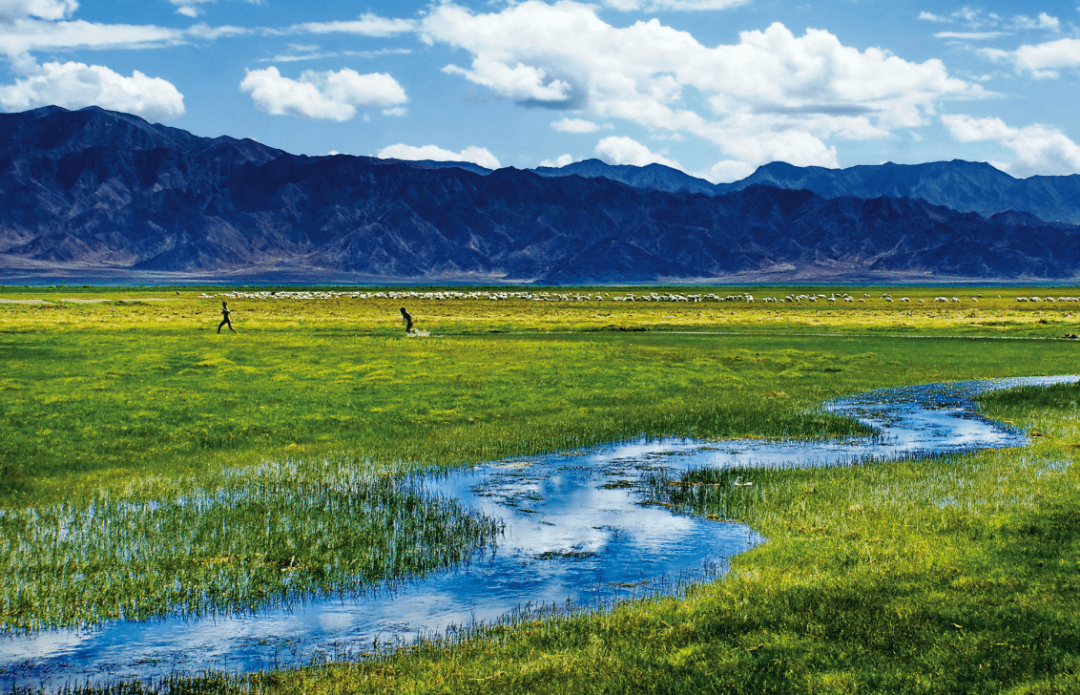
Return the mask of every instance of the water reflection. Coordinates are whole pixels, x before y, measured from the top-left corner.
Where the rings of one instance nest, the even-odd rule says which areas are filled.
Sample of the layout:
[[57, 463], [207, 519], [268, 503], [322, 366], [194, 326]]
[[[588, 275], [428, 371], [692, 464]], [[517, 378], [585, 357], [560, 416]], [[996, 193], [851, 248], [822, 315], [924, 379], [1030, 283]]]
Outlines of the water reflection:
[[826, 405], [829, 411], [854, 418], [876, 429], [876, 436], [840, 442], [655, 440], [621, 443], [572, 454], [494, 463], [435, 477], [425, 483], [433, 493], [454, 496], [465, 505], [505, 521], [505, 533], [498, 543], [464, 567], [368, 595], [320, 598], [251, 615], [228, 615], [112, 623], [96, 628], [0, 636], [0, 688], [29, 687], [54, 691], [69, 685], [125, 679], [151, 679], [174, 673], [198, 673], [209, 669], [238, 672], [278, 668], [362, 653], [480, 621], [492, 622], [526, 606], [589, 606], [645, 592], [674, 590], [673, 578], [693, 572], [722, 571], [724, 560], [763, 540], [747, 527], [673, 513], [661, 506], [644, 506], [636, 485], [648, 471], [662, 468], [673, 472], [706, 467], [765, 466], [818, 466], [1026, 444], [1023, 434], [975, 414], [971, 398], [983, 390], [1023, 384], [1046, 384], [1080, 379], [1075, 376], [925, 386], [872, 392]]

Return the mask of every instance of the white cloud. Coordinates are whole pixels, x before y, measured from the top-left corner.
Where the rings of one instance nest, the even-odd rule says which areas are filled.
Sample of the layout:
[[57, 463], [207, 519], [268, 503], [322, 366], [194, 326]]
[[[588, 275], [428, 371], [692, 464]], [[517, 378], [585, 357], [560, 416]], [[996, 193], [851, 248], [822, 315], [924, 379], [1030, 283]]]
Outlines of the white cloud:
[[980, 55], [996, 63], [1012, 64], [1018, 72], [1025, 73], [1036, 79], [1054, 79], [1060, 77], [1060, 70], [1080, 68], [1080, 39], [1069, 38], [1061, 39], [1035, 44], [1024, 45], [1014, 51], [1007, 51], [990, 48], [984, 48], [977, 51]]
[[[763, 31], [741, 32], [738, 43], [706, 47], [686, 32], [662, 25], [657, 18], [620, 28], [600, 20], [595, 6], [564, 0], [548, 3], [526, 0], [496, 12], [477, 13], [450, 3], [437, 4], [420, 22], [421, 39], [429, 43], [444, 43], [470, 52], [473, 61], [468, 67], [448, 66], [445, 70], [523, 104], [579, 112], [594, 119], [624, 119], [664, 135], [693, 135], [711, 142], [730, 158], [751, 166], [784, 157], [799, 163], [836, 166], [836, 148], [824, 142], [831, 138], [867, 139], [888, 137], [895, 129], [925, 126], [941, 101], [985, 96], [981, 87], [950, 76], [941, 61], [909, 62], [876, 47], [862, 50], [844, 45], [828, 31], [810, 30], [798, 37], [778, 22]], [[567, 118], [555, 123], [569, 124], [582, 119]], [[688, 87], [695, 100], [682, 99]], [[701, 109], [697, 96], [703, 97], [708, 107]]]
[[987, 13], [983, 10], [966, 6], [951, 14], [951, 17], [959, 20], [970, 28], [979, 28], [985, 26], [996, 26], [1001, 24], [1002, 20], [1000, 16], [995, 13]]
[[550, 160], [544, 160], [538, 165], [541, 167], [560, 168], [573, 163], [574, 159], [570, 154], [565, 154], [556, 158], [554, 161]]
[[612, 136], [600, 140], [595, 148], [595, 152], [600, 159], [610, 164], [620, 165], [625, 164], [637, 166], [643, 166], [654, 163], [661, 164], [681, 170], [682, 166], [677, 162], [666, 157], [661, 153], [655, 153], [651, 151], [644, 145], [628, 137], [622, 136]]
[[952, 23], [959, 20], [969, 31], [957, 32], [940, 32], [934, 35], [938, 38], [953, 40], [969, 40], [974, 41], [995, 39], [1021, 31], [1040, 31], [1059, 32], [1061, 25], [1060, 20], [1043, 12], [1034, 18], [1024, 15], [1017, 15], [1006, 21], [994, 13], [986, 13], [982, 10], [965, 7], [947, 17], [926, 12], [920, 14], [918, 19], [941, 23]]
[[206, 40], [215, 40], [221, 37], [227, 37], [245, 35], [255, 33], [256, 30], [246, 28], [227, 25], [212, 27], [204, 23], [200, 23], [188, 27], [185, 31], [186, 35], [194, 38]]
[[356, 116], [356, 106], [371, 106], [391, 109], [408, 101], [403, 88], [389, 74], [375, 73], [362, 75], [350, 69], [324, 72], [306, 71], [296, 80], [282, 76], [275, 66], [261, 70], [249, 70], [240, 85], [241, 90], [250, 93], [257, 106], [270, 115], [290, 115], [344, 121]]
[[417, 24], [414, 20], [384, 18], [367, 12], [357, 20], [349, 21], [314, 22], [294, 25], [284, 32], [289, 33], [304, 33], [319, 34], [342, 33], [374, 37], [387, 37], [416, 30]]
[[17, 19], [0, 25], [0, 52], [10, 57], [20, 56], [34, 50], [51, 50], [75, 48], [103, 49], [110, 48], [154, 47], [179, 44], [186, 41], [185, 31], [149, 25], [109, 25], [86, 22], [81, 20], [53, 22], [30, 19]]
[[1027, 30], [1041, 30], [1056, 31], [1060, 30], [1060, 20], [1043, 12], [1039, 14], [1037, 18], [1032, 18], [1022, 15], [1018, 15], [1012, 19], [1012, 26], [1018, 29]]
[[710, 181], [714, 183], [727, 183], [740, 180], [752, 174], [756, 167], [737, 160], [721, 160], [705, 171], [692, 173], [693, 175]]
[[1080, 66], [1080, 39], [1067, 38], [1035, 45], [1023, 45], [1013, 54], [1017, 68], [1022, 71], [1027, 71], [1037, 78], [1055, 78], [1059, 76], [1058, 69], [1074, 69]]
[[604, 4], [616, 10], [653, 12], [666, 11], [695, 11], [724, 10], [749, 4], [750, 0], [604, 0]]
[[[203, 12], [199, 5], [216, 2], [216, 0], [167, 0], [172, 4], [178, 8], [176, 13], [193, 18], [202, 14]], [[249, 4], [260, 5], [265, 5], [265, 0], [243, 0]]]
[[939, 32], [935, 34], [935, 38], [945, 39], [968, 40], [989, 40], [1007, 36], [1008, 32], [989, 31], [991, 32]]
[[59, 20], [64, 19], [71, 15], [78, 7], [76, 0], [0, 0], [0, 21], [9, 21], [22, 18], [35, 17], [46, 20]]
[[487, 59], [481, 56], [474, 59], [471, 71], [454, 65], [447, 65], [443, 70], [449, 74], [459, 74], [476, 83], [490, 88], [503, 96], [518, 101], [530, 101], [560, 103], [568, 101], [572, 88], [567, 82], [557, 79], [548, 79], [548, 74], [545, 69], [525, 65], [520, 62], [511, 67], [499, 61]]
[[[262, 58], [257, 62], [267, 62], [282, 63], [345, 57], [354, 57], [368, 59], [393, 55], [406, 55], [411, 53], [411, 49], [383, 49], [371, 51], [344, 51], [322, 52], [318, 51], [318, 46], [309, 47], [310, 52], [301, 52], [289, 54], [281, 54], [266, 58]], [[292, 50], [298, 50], [295, 46]]]
[[194, 18], [202, 14], [202, 10], [198, 5], [216, 1], [214, 0], [169, 0], [170, 3], [178, 7], [177, 13], [186, 16]]
[[921, 11], [918, 17], [919, 20], [928, 21], [939, 23], [952, 23], [953, 19], [943, 16], [924, 11]]
[[474, 146], [468, 147], [457, 153], [433, 145], [429, 145], [417, 147], [403, 144], [395, 144], [382, 149], [376, 156], [380, 158], [407, 160], [411, 161], [430, 160], [437, 161], [470, 162], [489, 169], [497, 169], [501, 166], [497, 158], [486, 149]]
[[560, 132], [577, 133], [590, 133], [602, 129], [600, 125], [584, 119], [570, 118], [564, 118], [551, 124], [553, 129]]
[[982, 48], [975, 51], [980, 55], [996, 63], [1007, 62], [1011, 62], [1014, 58], [1013, 53], [1004, 50], [992, 48]]
[[1021, 128], [1010, 127], [998, 118], [975, 118], [965, 115], [947, 115], [940, 118], [948, 128], [953, 138], [960, 142], [997, 142], [1014, 151], [1015, 159], [1009, 163], [992, 162], [995, 166], [1017, 177], [1026, 177], [1036, 175], [1066, 175], [1080, 173], [1080, 148], [1070, 139], [1055, 128], [1038, 124]]
[[16, 80], [14, 84], [0, 86], [0, 106], [7, 111], [22, 111], [50, 104], [75, 109], [92, 105], [139, 115], [151, 120], [164, 120], [184, 114], [183, 95], [169, 82], [160, 78], [151, 78], [136, 70], [130, 77], [125, 77], [105, 67], [73, 62], [50, 62], [38, 67], [34, 73]]

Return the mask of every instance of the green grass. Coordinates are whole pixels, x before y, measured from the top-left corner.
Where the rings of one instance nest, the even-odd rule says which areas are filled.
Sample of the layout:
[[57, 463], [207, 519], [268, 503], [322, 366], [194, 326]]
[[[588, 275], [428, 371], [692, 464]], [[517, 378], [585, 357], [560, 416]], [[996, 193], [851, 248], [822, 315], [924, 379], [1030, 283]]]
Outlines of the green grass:
[[269, 605], [288, 604], [312, 595], [331, 595], [372, 589], [386, 579], [423, 574], [462, 563], [474, 549], [492, 543], [499, 533], [496, 520], [471, 516], [454, 502], [430, 496], [400, 476], [372, 474], [352, 461], [299, 462], [285, 461], [201, 476], [197, 483], [158, 478], [143, 479], [122, 491], [100, 491], [91, 502], [0, 510], [0, 563], [5, 569], [0, 595], [0, 613], [9, 627], [17, 629], [90, 625], [111, 619], [143, 619], [160, 616], [241, 613]]
[[[0, 304], [1, 551], [16, 559], [2, 569], [5, 591], [31, 596], [32, 574], [47, 566], [59, 593], [43, 602], [9, 601], [0, 622], [6, 626], [92, 622], [104, 615], [201, 609], [182, 597], [218, 585], [224, 606], [262, 605], [288, 581], [319, 590], [318, 567], [340, 567], [351, 546], [379, 538], [380, 524], [363, 520], [384, 502], [361, 503], [353, 512], [357, 539], [320, 517], [315, 500], [350, 481], [648, 435], [830, 437], [860, 432], [858, 425], [819, 412], [822, 401], [870, 388], [948, 380], [1077, 372], [1077, 342], [1054, 339], [1078, 330], [1073, 306], [1016, 304], [1015, 296], [1077, 294], [1068, 290], [1001, 289], [1003, 297], [968, 306], [662, 304], [645, 303], [408, 302], [428, 339], [406, 339], [398, 319], [399, 300], [229, 300], [239, 335], [216, 335], [219, 302], [188, 291], [63, 289], [0, 291], [0, 297], [57, 299], [71, 296], [168, 297], [171, 302]], [[681, 598], [640, 601], [594, 615], [522, 621], [455, 644], [431, 644], [375, 661], [240, 679], [165, 684], [180, 690], [476, 692], [1069, 692], [1080, 660], [1077, 447], [1076, 393], [1060, 388], [985, 398], [987, 412], [1042, 434], [1026, 449], [838, 469], [739, 472], [756, 485], [694, 500], [686, 493], [718, 482], [704, 473], [666, 491], [672, 502], [749, 523], [770, 541], [735, 560], [732, 573]], [[139, 540], [157, 524], [176, 544], [132, 562], [120, 552], [141, 540], [90, 551], [84, 541], [51, 546], [39, 566], [32, 550], [56, 517], [72, 527], [101, 499], [126, 509], [162, 503], [174, 511], [162, 516], [136, 514]], [[243, 530], [227, 543], [212, 540], [213, 515], [191, 520], [175, 512], [175, 500], [200, 496], [282, 473], [272, 462], [294, 461], [300, 472], [279, 493], [301, 501], [291, 535], [279, 526], [267, 537], [266, 513], [281, 497], [226, 503]], [[132, 572], [126, 595], [144, 603], [141, 610], [118, 602], [105, 584], [72, 580], [83, 561]], [[416, 526], [406, 543], [450, 523], [484, 525], [448, 506]], [[153, 592], [140, 577], [164, 571], [179, 579], [177, 593]], [[357, 573], [326, 571], [329, 586], [344, 589]], [[974, 291], [903, 289], [912, 298]], [[394, 488], [387, 499], [406, 507], [411, 492]], [[246, 575], [265, 595], [243, 588]]]

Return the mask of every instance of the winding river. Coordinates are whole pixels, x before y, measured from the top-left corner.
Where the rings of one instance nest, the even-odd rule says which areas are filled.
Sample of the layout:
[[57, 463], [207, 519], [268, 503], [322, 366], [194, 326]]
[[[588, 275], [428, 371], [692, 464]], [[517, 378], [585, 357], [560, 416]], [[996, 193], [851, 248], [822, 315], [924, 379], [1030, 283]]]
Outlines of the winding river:
[[589, 607], [647, 593], [678, 591], [680, 583], [722, 574], [727, 559], [765, 540], [745, 526], [673, 513], [663, 506], [646, 504], [638, 483], [661, 468], [674, 474], [694, 468], [819, 466], [1025, 445], [1023, 433], [980, 416], [972, 398], [989, 389], [1079, 381], [1080, 375], [953, 383], [875, 391], [826, 404], [826, 410], [864, 422], [878, 433], [873, 437], [827, 442], [740, 440], [711, 442], [677, 439], [625, 442], [573, 453], [491, 463], [429, 479], [424, 488], [504, 521], [506, 529], [497, 546], [473, 557], [469, 565], [360, 596], [321, 598], [251, 614], [118, 622], [86, 629], [0, 635], [0, 691], [26, 687], [54, 692], [67, 686], [130, 679], [155, 680], [167, 675], [276, 669], [368, 653], [426, 636], [450, 634], [459, 628], [544, 608]]

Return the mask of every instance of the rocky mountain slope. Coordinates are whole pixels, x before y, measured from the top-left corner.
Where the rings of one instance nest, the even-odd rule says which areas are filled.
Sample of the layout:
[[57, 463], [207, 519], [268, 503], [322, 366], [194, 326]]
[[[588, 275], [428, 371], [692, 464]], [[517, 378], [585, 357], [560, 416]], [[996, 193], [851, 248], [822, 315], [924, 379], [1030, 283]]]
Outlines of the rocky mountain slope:
[[904, 277], [955, 279], [1064, 279], [1076, 277], [1080, 255], [1080, 229], [1015, 212], [986, 218], [907, 197], [823, 197], [809, 191], [754, 185], [719, 195], [636, 187], [602, 177], [563, 176], [551, 178], [510, 168], [483, 174], [461, 168], [342, 155], [322, 157], [294, 156], [245, 139], [205, 138], [95, 108], [71, 112], [56, 107], [0, 116], [0, 268], [47, 273], [77, 268], [88, 271], [238, 275], [254, 279], [287, 271], [295, 278], [370, 281], [514, 281], [558, 284], [715, 280], [863, 280]]
[[548, 177], [575, 175], [591, 178], [604, 177], [638, 187], [672, 191], [689, 191], [715, 195], [742, 190], [753, 185], [764, 185], [794, 190], [809, 190], [825, 198], [848, 196], [863, 198], [890, 197], [912, 197], [963, 212], [977, 212], [987, 217], [1006, 211], [1024, 211], [1044, 220], [1080, 224], [1080, 176], [1037, 176], [1026, 179], [1016, 179], [988, 164], [958, 160], [911, 165], [889, 163], [837, 169], [818, 167], [800, 167], [782, 162], [775, 162], [760, 167], [749, 177], [732, 183], [712, 184], [661, 164], [651, 164], [646, 166], [610, 165], [594, 158], [556, 168], [540, 167], [532, 171]]
[[717, 192], [737, 191], [753, 185], [766, 185], [790, 189], [805, 189], [827, 198], [850, 196], [865, 198], [884, 196], [917, 198], [963, 212], [977, 212], [987, 217], [1010, 210], [1027, 212], [1043, 220], [1080, 223], [1080, 175], [1062, 176], [1037, 176], [1024, 179], [1016, 179], [988, 164], [954, 160], [913, 165], [885, 164], [833, 170], [817, 167], [797, 167], [781, 162], [764, 165], [749, 177], [737, 183], [717, 186]]

